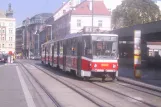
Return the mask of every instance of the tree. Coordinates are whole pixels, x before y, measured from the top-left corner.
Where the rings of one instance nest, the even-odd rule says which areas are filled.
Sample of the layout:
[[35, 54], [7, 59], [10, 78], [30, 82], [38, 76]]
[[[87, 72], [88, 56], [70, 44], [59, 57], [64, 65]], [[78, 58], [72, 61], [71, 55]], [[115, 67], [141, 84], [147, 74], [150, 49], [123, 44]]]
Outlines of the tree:
[[115, 10], [113, 10], [112, 15], [112, 27], [115, 29], [119, 28], [126, 27], [138, 24], [142, 24], [151, 22], [160, 20], [161, 16], [161, 14], [158, 6], [151, 0], [124, 0], [121, 5], [117, 6]]

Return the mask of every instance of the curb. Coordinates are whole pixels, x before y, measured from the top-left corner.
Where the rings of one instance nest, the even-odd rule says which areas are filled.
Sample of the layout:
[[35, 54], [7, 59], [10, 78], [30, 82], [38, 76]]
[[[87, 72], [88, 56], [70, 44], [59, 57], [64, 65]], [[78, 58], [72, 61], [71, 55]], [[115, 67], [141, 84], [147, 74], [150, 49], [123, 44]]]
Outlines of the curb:
[[161, 87], [156, 86], [145, 83], [138, 81], [128, 78], [124, 77], [118, 77], [117, 80], [123, 82], [131, 84], [137, 86], [149, 89], [150, 90], [156, 91], [161, 93]]

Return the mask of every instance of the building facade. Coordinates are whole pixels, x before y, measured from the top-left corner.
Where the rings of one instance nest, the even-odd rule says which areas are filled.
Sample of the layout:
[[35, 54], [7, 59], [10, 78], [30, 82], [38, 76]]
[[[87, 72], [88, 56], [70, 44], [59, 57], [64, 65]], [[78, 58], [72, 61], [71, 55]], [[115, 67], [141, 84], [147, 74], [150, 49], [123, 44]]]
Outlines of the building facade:
[[[111, 12], [105, 5], [103, 0], [93, 0], [93, 3], [92, 2], [91, 0], [85, 0], [76, 6], [72, 8], [73, 9], [63, 14], [61, 17], [54, 21], [53, 28], [54, 31], [53, 32], [56, 39], [58, 39], [62, 38], [71, 33], [75, 33], [79, 32], [85, 27], [91, 27], [89, 26], [97, 27], [101, 30], [110, 31], [111, 29]], [[93, 6], [91, 5], [93, 4]]]
[[23, 34], [23, 48], [22, 46], [23, 50], [23, 56], [28, 57], [28, 58], [32, 55], [37, 56], [35, 55], [39, 55], [40, 49], [40, 45], [38, 41], [39, 41], [39, 34], [37, 32], [41, 31], [44, 28], [45, 24], [45, 20], [52, 16], [52, 14], [50, 13], [40, 13], [42, 14], [38, 14], [30, 18], [27, 18], [27, 19], [23, 21], [22, 26], [23, 32], [22, 30]]
[[2, 12], [1, 10], [0, 15], [0, 52], [7, 54], [10, 53], [15, 53], [15, 29], [16, 23], [15, 23], [16, 21], [14, 17], [13, 19], [13, 12], [11, 8], [11, 4], [9, 4], [8, 9], [6, 12]]
[[23, 47], [22, 49], [23, 43], [23, 31], [22, 27], [18, 27], [17, 29], [16, 27], [16, 54], [20, 54], [18, 55], [22, 54], [23, 50], [22, 51]]

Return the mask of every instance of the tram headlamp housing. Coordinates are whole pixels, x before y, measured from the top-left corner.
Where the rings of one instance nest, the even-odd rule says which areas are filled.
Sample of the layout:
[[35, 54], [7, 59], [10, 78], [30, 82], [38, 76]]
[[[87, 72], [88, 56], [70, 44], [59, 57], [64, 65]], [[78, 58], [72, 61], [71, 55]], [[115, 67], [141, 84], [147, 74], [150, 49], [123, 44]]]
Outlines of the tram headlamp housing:
[[116, 68], [118, 66], [115, 64], [113, 64], [113, 68]]
[[97, 66], [97, 64], [94, 64], [95, 69]]

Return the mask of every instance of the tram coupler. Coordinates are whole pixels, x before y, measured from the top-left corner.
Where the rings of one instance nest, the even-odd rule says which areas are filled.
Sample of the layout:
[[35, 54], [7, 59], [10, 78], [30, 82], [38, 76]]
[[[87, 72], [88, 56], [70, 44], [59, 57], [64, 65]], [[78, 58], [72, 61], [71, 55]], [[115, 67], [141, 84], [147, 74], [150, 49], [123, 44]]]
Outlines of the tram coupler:
[[104, 69], [104, 71], [102, 77], [102, 82], [105, 82], [105, 80], [108, 75]]

